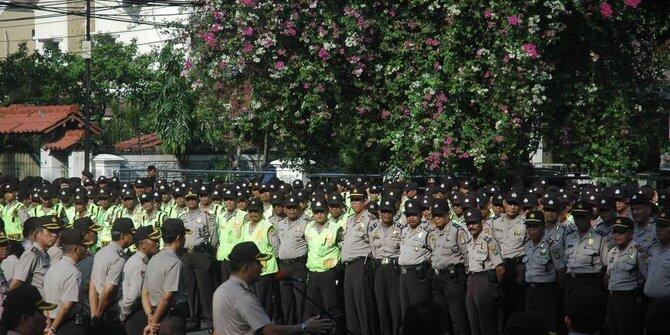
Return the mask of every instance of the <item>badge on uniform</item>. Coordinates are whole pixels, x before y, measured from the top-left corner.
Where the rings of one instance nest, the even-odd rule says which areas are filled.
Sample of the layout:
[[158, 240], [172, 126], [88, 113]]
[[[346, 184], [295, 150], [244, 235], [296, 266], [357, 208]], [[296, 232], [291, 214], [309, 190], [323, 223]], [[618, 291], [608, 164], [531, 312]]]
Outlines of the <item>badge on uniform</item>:
[[419, 232], [417, 236], [420, 240], [422, 237], [422, 232]]
[[588, 240], [588, 244], [591, 245], [595, 244], [594, 243], [594, 239], [593, 238], [589, 238]]

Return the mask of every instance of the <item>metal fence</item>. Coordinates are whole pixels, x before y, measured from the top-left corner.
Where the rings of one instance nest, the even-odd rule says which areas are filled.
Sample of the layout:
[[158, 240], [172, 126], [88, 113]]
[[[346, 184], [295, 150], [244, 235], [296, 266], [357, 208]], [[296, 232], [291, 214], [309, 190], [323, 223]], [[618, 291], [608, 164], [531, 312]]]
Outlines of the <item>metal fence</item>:
[[0, 173], [3, 175], [11, 175], [16, 177], [22, 179], [28, 176], [40, 176], [40, 162], [28, 153], [0, 153]]

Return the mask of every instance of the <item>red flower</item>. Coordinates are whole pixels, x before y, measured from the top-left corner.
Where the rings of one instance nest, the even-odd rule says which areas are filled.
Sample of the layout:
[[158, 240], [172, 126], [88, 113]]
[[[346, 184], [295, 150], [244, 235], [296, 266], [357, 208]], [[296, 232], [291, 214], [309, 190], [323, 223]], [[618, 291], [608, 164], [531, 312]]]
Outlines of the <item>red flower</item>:
[[280, 71], [284, 69], [285, 69], [285, 65], [283, 61], [277, 61], [275, 65], [275, 68]]
[[606, 2], [604, 2], [600, 4], [599, 7], [600, 12], [603, 17], [608, 18], [612, 16], [613, 12], [612, 7]]
[[527, 55], [532, 58], [537, 58], [539, 55], [538, 51], [537, 53], [536, 45], [533, 43], [527, 43], [523, 45], [522, 48]]
[[520, 19], [516, 15], [512, 15], [507, 17], [507, 20], [510, 25], [515, 26], [519, 24], [520, 23]]
[[624, 4], [629, 7], [636, 8], [641, 2], [641, 0], [624, 0]]

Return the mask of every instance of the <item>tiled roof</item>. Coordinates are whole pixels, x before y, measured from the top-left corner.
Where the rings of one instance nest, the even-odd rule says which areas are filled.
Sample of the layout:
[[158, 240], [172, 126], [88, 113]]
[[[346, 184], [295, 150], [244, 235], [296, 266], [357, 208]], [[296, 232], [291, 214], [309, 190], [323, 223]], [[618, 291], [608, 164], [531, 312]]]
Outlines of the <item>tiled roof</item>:
[[44, 150], [66, 150], [76, 144], [84, 138], [85, 131], [82, 129], [76, 129], [72, 130], [67, 130], [64, 135], [64, 136], [59, 139], [49, 143], [44, 144], [43, 147]]
[[[14, 104], [7, 107], [0, 107], [0, 134], [33, 133], [46, 133], [64, 124], [69, 121], [75, 121], [81, 125], [84, 125], [84, 120], [78, 109], [78, 105], [61, 105], [45, 106], [23, 105]], [[100, 133], [100, 128], [93, 123], [91, 128], [94, 133]]]
[[155, 147], [162, 143], [160, 139], [158, 139], [156, 133], [152, 133], [148, 134], [145, 134], [131, 138], [125, 141], [119, 142], [114, 145], [115, 149], [119, 151], [138, 151], [143, 149], [147, 149]]

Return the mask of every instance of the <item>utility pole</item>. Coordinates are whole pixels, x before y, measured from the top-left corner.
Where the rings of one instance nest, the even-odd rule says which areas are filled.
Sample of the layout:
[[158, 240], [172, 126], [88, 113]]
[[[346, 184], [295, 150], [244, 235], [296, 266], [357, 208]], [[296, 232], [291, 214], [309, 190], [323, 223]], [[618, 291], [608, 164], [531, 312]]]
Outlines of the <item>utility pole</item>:
[[91, 58], [92, 54], [91, 41], [91, 0], [86, 0], [86, 40], [82, 42], [82, 54], [85, 59], [86, 70], [85, 79], [85, 103], [84, 110], [85, 124], [84, 163], [84, 170], [90, 172], [91, 139], [90, 141], [91, 131], [91, 89], [90, 85], [91, 79]]

